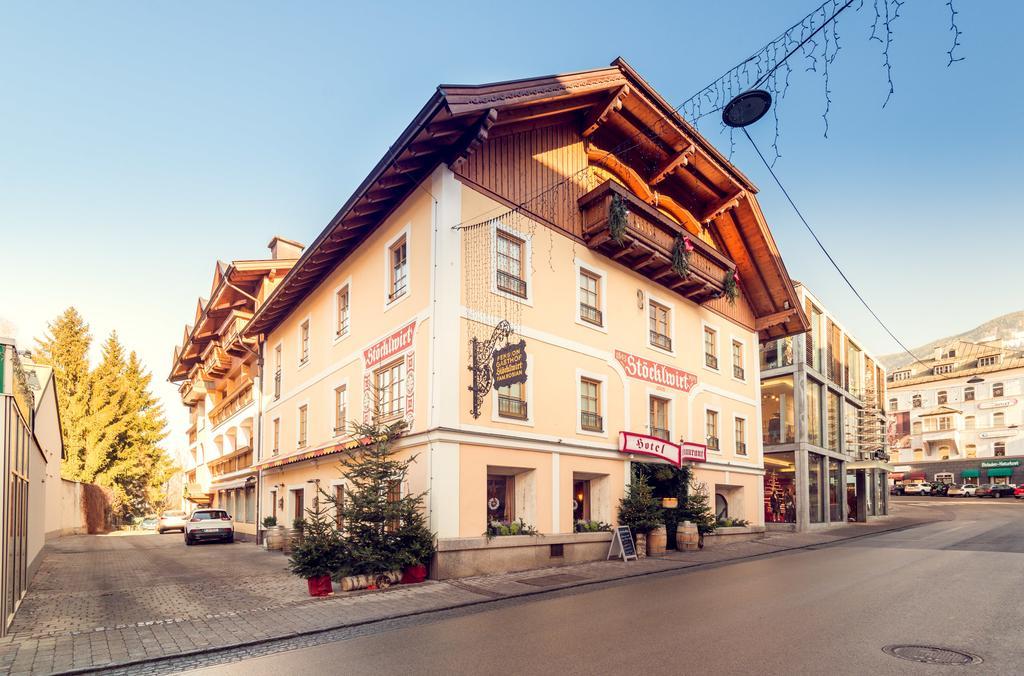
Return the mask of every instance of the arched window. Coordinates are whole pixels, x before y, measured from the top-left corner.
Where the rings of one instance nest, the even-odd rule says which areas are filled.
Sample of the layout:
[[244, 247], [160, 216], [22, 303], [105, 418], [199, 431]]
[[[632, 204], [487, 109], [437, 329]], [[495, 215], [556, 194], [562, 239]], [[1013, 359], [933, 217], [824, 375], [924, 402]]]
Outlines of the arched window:
[[994, 427], [1000, 427], [1004, 426], [1005, 422], [1005, 414], [1002, 412], [997, 412], [993, 414], [992, 421]]
[[892, 412], [896, 411], [897, 407], [897, 399], [895, 398], [890, 398], [889, 401], [889, 408], [890, 412]]
[[973, 386], [967, 386], [964, 390], [964, 401], [973, 401], [975, 398], [975, 391]]
[[993, 446], [994, 456], [999, 457], [1005, 456], [1005, 442], [996, 442]]
[[728, 502], [724, 495], [716, 492], [715, 499], [715, 503], [716, 517], [721, 520], [728, 518]]
[[920, 394], [915, 394], [912, 398], [912, 408], [921, 408], [922, 404], [922, 398]]
[[1004, 396], [1004, 390], [1003, 383], [994, 383], [991, 390], [992, 392], [992, 397], [1000, 397]]
[[937, 403], [941, 405], [942, 404], [946, 404], [948, 399], [947, 392], [943, 390], [937, 393]]
[[914, 460], [917, 461], [923, 460], [923, 450], [918, 448], [913, 450]]
[[949, 460], [949, 447], [944, 445], [939, 447], [938, 451], [941, 459], [944, 460]]

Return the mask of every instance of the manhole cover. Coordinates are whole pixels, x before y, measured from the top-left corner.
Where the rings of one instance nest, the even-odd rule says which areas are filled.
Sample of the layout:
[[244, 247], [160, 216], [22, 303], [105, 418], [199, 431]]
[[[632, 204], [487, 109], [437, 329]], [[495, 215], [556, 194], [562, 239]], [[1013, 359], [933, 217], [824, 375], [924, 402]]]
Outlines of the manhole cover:
[[519, 583], [541, 587], [546, 587], [570, 583], [580, 581], [586, 578], [568, 574], [552, 574], [549, 575], [517, 580]]
[[961, 651], [940, 647], [913, 645], [890, 645], [883, 648], [884, 652], [895, 657], [911, 661], [929, 664], [956, 665], [969, 665], [983, 662], [980, 657]]

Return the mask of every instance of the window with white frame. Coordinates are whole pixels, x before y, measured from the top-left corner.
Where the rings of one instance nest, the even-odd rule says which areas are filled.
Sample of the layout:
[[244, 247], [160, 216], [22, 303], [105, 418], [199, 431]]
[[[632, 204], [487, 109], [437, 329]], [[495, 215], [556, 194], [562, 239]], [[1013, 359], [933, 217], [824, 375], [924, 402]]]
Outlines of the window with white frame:
[[703, 331], [704, 335], [704, 349], [705, 365], [709, 368], [718, 370], [717, 337], [717, 331], [710, 327], [705, 326]]
[[601, 393], [601, 382], [591, 378], [583, 377], [580, 380], [580, 425], [583, 430], [597, 432], [603, 432], [603, 423]]
[[310, 345], [310, 319], [305, 319], [300, 326], [300, 337], [299, 364], [303, 365], [307, 363], [309, 359]]
[[998, 355], [986, 355], [978, 359], [978, 366], [981, 367], [990, 366], [994, 365], [998, 363]]
[[350, 296], [349, 285], [347, 284], [336, 292], [336, 337], [341, 337], [348, 334], [350, 327]]
[[746, 440], [746, 419], [739, 417], [734, 417], [734, 424], [735, 446], [737, 456], [738, 455], [748, 455]]
[[300, 448], [306, 447], [308, 439], [307, 435], [308, 429], [308, 405], [301, 405], [298, 409], [298, 431], [297, 446]]
[[405, 362], [403, 357], [377, 369], [374, 373], [375, 393], [375, 416], [379, 421], [384, 422], [400, 418], [404, 413], [404, 402]]
[[719, 415], [717, 411], [708, 409], [706, 412], [706, 442], [708, 450], [717, 451], [720, 449], [719, 440]]
[[973, 401], [975, 398], [975, 390], [973, 386], [968, 386], [964, 388], [964, 401]]
[[951, 373], [954, 369], [956, 364], [945, 364], [941, 365], [933, 366], [933, 373], [937, 375]]
[[649, 423], [651, 436], [660, 438], [669, 441], [671, 435], [669, 427], [669, 412], [670, 400], [662, 397], [651, 395], [649, 398]]
[[603, 319], [601, 289], [601, 278], [597, 274], [581, 268], [579, 272], [579, 312], [582, 320], [597, 326], [603, 326]]
[[1005, 414], [1002, 412], [997, 412], [992, 414], [992, 427], [1003, 427], [1005, 424]]
[[282, 345], [278, 344], [275, 348], [274, 353], [274, 367], [275, 371], [274, 380], [274, 400], [279, 399], [281, 395], [282, 379]]
[[389, 285], [388, 302], [393, 301], [403, 296], [407, 290], [408, 260], [407, 239], [403, 234], [389, 249]]
[[964, 419], [965, 429], [972, 430], [970, 429], [975, 429], [976, 425], [976, 420], [975, 416], [966, 416]]
[[274, 418], [272, 425], [272, 455], [276, 455], [279, 453], [280, 445], [280, 418]]
[[1002, 457], [1006, 454], [1004, 442], [995, 442], [993, 445], [993, 455], [996, 457]]
[[910, 371], [897, 371], [892, 374], [892, 380], [897, 381], [905, 380], [909, 379], [911, 375]]
[[498, 413], [499, 417], [522, 420], [526, 420], [528, 417], [525, 383], [514, 383], [509, 385], [497, 388], [498, 406]]
[[937, 394], [937, 403], [941, 405], [942, 404], [946, 404], [948, 400], [948, 393], [944, 390], [940, 390]]
[[670, 314], [670, 309], [666, 306], [654, 301], [649, 301], [649, 340], [651, 345], [668, 351], [672, 351], [672, 340], [670, 334], [671, 319]]
[[741, 380], [745, 379], [744, 359], [743, 350], [743, 345], [740, 341], [734, 340], [732, 342], [732, 348], [733, 374], [734, 378]]
[[895, 412], [898, 406], [898, 402], [896, 398], [890, 398], [888, 402], [889, 406], [889, 412]]
[[914, 394], [912, 397], [912, 408], [922, 408], [922, 396], [919, 394]]
[[335, 398], [334, 435], [337, 436], [342, 434], [346, 430], [348, 398], [346, 385], [340, 385], [334, 390]]
[[524, 274], [525, 247], [523, 240], [501, 230], [496, 230], [496, 285], [499, 290], [522, 298], [527, 298], [527, 285]]
[[994, 383], [991, 387], [991, 395], [993, 398], [1000, 397], [1004, 396], [1004, 387], [1003, 383]]

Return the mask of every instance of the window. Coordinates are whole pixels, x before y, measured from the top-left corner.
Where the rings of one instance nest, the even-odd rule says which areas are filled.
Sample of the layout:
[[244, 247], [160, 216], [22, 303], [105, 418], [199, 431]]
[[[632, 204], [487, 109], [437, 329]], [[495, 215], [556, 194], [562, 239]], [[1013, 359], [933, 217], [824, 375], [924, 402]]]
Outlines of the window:
[[933, 367], [933, 373], [937, 375], [950, 373], [954, 370], [955, 364], [944, 364]]
[[892, 373], [892, 380], [897, 381], [906, 380], [910, 378], [910, 371], [900, 371]]
[[497, 234], [497, 277], [496, 282], [498, 290], [523, 298], [527, 298], [527, 287], [523, 272], [524, 244], [522, 240], [499, 230]]
[[717, 451], [720, 449], [718, 431], [718, 412], [713, 410], [706, 410], [706, 443], [709, 450]]
[[649, 424], [651, 436], [657, 437], [666, 440], [670, 440], [669, 419], [669, 407], [670, 401], [664, 398], [655, 396], [649, 396]]
[[[397, 480], [390, 480], [387, 485], [387, 503], [392, 509], [392, 514], [395, 514], [394, 506], [400, 502], [402, 497], [401, 486], [401, 482]], [[389, 533], [393, 533], [397, 532], [400, 526], [400, 520], [397, 516], [387, 521], [385, 525], [385, 531]]]
[[591, 518], [591, 480], [574, 480], [573, 485], [573, 519], [574, 523], [580, 521], [589, 521]]
[[528, 412], [527, 403], [525, 399], [525, 387], [523, 383], [515, 383], [508, 386], [502, 387], [497, 389], [498, 404], [498, 414], [500, 417], [524, 420], [528, 419]]
[[938, 430], [944, 431], [952, 429], [952, 422], [950, 416], [940, 416], [938, 423]]
[[842, 404], [840, 396], [828, 391], [826, 397], [827, 449], [834, 451], [839, 452], [840, 424], [840, 412]]
[[967, 444], [966, 449], [966, 458], [975, 458], [977, 453], [975, 444]]
[[995, 412], [992, 417], [992, 427], [1003, 427], [1005, 424], [1005, 414], [1002, 412]]
[[341, 434], [345, 431], [347, 419], [347, 385], [341, 385], [335, 389], [335, 416], [334, 435], [336, 436]]
[[890, 412], [895, 412], [897, 409], [897, 405], [898, 403], [896, 398], [890, 398], [888, 402]]
[[922, 408], [922, 398], [920, 394], [915, 394], [912, 398], [912, 408]]
[[982, 367], [995, 365], [998, 361], [998, 355], [989, 355], [978, 358], [978, 366]]
[[670, 312], [669, 308], [651, 300], [649, 306], [650, 331], [649, 336], [650, 344], [661, 349], [672, 351], [672, 341], [669, 335], [670, 325]]
[[939, 447], [938, 452], [941, 460], [949, 460], [949, 447], [944, 445]]
[[487, 501], [486, 505], [487, 521], [511, 522], [514, 518], [514, 476], [487, 474]]
[[717, 346], [717, 332], [713, 329], [709, 327], [704, 327], [704, 343], [705, 365], [709, 368], [714, 369], [718, 369]]
[[304, 494], [304, 490], [302, 489], [292, 490], [293, 498], [293, 519], [302, 519], [305, 517]]
[[280, 418], [275, 418], [273, 421], [273, 433], [272, 454], [276, 456], [279, 452], [280, 444]]
[[737, 455], [747, 455], [746, 434], [746, 419], [738, 417], [734, 419], [734, 425], [735, 447]]
[[762, 380], [761, 393], [762, 427], [763, 444], [770, 445], [795, 442], [794, 407], [794, 392], [793, 379], [791, 375]]
[[808, 442], [819, 447], [822, 446], [821, 411], [821, 395], [822, 385], [809, 380], [806, 385], [806, 405], [808, 426]]
[[408, 262], [407, 257], [407, 238], [403, 235], [398, 241], [391, 245], [389, 252], [390, 269], [388, 302], [394, 301], [404, 295], [407, 289]]
[[279, 399], [281, 395], [282, 375], [282, 347], [280, 344], [275, 347], [274, 364], [275, 368], [274, 385], [274, 400]]
[[1004, 387], [1002, 383], [995, 383], [991, 386], [992, 398], [1004, 396]]
[[579, 310], [581, 319], [597, 326], [603, 326], [603, 320], [601, 292], [601, 280], [599, 275], [580, 268], [579, 279]]
[[767, 370], [793, 364], [793, 340], [791, 336], [786, 338], [766, 341], [760, 345], [759, 349], [760, 355], [760, 366], [762, 370]]
[[278, 504], [277, 497], [277, 490], [271, 490], [270, 493], [271, 511], [271, 515], [276, 521], [277, 517]]
[[993, 446], [994, 456], [1001, 457], [1005, 456], [1005, 442], [996, 442]]
[[337, 292], [336, 301], [337, 312], [336, 323], [336, 336], [340, 337], [348, 334], [350, 325], [350, 295], [348, 283]]
[[307, 363], [309, 358], [310, 319], [306, 319], [300, 326], [300, 355], [299, 364], [303, 365]]
[[922, 449], [913, 449], [913, 457], [914, 461], [922, 461], [924, 458], [924, 453]]
[[922, 425], [921, 421], [914, 421], [912, 424], [912, 434], [922, 434]]
[[976, 421], [975, 416], [966, 416], [964, 419], [965, 425], [965, 429], [975, 429], [976, 425]]
[[297, 445], [301, 448], [307, 446], [308, 405], [301, 405], [298, 410], [298, 438]]
[[943, 391], [938, 391], [937, 396], [937, 403], [941, 405], [947, 403], [948, 397], [947, 391], [941, 390]]
[[807, 362], [816, 370], [821, 371], [821, 336], [820, 338], [822, 312], [807, 300], [807, 314], [810, 325], [810, 332], [808, 337], [805, 333], [806, 355]]
[[404, 380], [404, 358], [395, 361], [375, 371], [374, 375], [376, 396], [375, 417], [380, 421], [387, 421], [399, 418], [404, 414], [404, 398], [403, 394]]
[[964, 401], [973, 401], [975, 398], [975, 390], [973, 386], [969, 386], [964, 388]]
[[334, 486], [334, 493], [335, 523], [337, 530], [342, 530], [344, 522], [344, 512], [345, 490], [344, 485], [339, 484]]
[[581, 428], [585, 430], [599, 432], [603, 431], [603, 420], [601, 414], [601, 402], [600, 398], [601, 382], [587, 378], [580, 378], [580, 394]]
[[740, 341], [732, 340], [733, 377], [740, 380], [745, 380], [743, 352], [743, 345]]

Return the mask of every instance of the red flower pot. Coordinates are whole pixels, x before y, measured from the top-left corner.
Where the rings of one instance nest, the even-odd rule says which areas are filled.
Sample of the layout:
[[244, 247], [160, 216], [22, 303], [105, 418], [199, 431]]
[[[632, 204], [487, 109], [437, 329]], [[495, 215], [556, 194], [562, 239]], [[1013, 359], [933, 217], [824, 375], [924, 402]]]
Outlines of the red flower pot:
[[403, 569], [401, 580], [401, 584], [413, 584], [425, 581], [427, 574], [427, 567], [421, 563], [420, 565], [410, 566]]
[[308, 591], [310, 595], [316, 597], [327, 596], [332, 593], [332, 584], [330, 575], [323, 575], [318, 577], [308, 578], [307, 581]]

